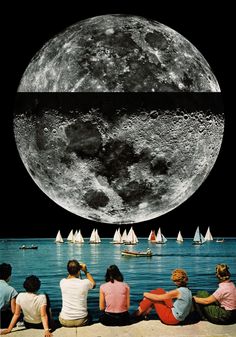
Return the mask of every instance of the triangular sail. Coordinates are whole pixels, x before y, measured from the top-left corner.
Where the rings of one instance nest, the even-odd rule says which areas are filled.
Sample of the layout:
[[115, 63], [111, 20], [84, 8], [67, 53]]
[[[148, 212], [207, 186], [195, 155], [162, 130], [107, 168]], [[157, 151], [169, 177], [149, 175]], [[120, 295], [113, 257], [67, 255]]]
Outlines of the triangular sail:
[[73, 236], [74, 238], [73, 231], [74, 230], [71, 230], [67, 238], [67, 241], [73, 241]]
[[212, 241], [213, 239], [212, 235], [210, 231], [210, 227], [209, 226], [205, 235], [205, 241]]
[[126, 228], [123, 232], [122, 236], [121, 239], [122, 237], [122, 242], [126, 242], [127, 240], [127, 233]]
[[136, 244], [138, 241], [138, 239], [132, 227], [131, 227], [127, 236], [127, 238], [126, 242], [130, 244]]
[[93, 229], [93, 230], [90, 237], [90, 242], [94, 242], [95, 240], [95, 229]]
[[156, 243], [160, 243], [162, 244], [167, 242], [167, 240], [163, 234], [161, 232], [161, 228], [159, 227], [156, 238]]
[[177, 242], [181, 242], [180, 243], [184, 241], [182, 236], [181, 231], [179, 231], [177, 236], [177, 240], [176, 238]]
[[153, 231], [152, 229], [149, 235], [148, 240], [148, 241], [155, 242], [156, 241], [156, 237], [154, 229]]
[[120, 231], [120, 228], [118, 228], [115, 232], [113, 239], [113, 243], [122, 243], [122, 239]]
[[59, 230], [56, 236], [55, 242], [58, 243], [63, 243], [64, 241], [61, 235], [60, 230]]
[[98, 233], [98, 231], [96, 228], [95, 233], [95, 241], [96, 243], [100, 243], [101, 241], [100, 237]]
[[75, 238], [75, 243], [84, 243], [84, 240], [80, 230], [79, 229], [78, 233]]
[[202, 244], [206, 241], [205, 240], [203, 236], [200, 232], [199, 226], [198, 226], [195, 232], [194, 238], [193, 239], [193, 243], [196, 244]]

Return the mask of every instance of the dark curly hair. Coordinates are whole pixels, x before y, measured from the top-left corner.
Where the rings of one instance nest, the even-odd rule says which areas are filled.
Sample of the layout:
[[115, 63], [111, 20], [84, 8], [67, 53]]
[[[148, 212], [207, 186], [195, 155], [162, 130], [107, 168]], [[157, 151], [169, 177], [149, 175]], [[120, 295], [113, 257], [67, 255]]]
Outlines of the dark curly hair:
[[0, 266], [0, 278], [1, 280], [5, 280], [5, 281], [10, 277], [12, 272], [12, 268], [10, 264], [4, 263], [3, 262]]
[[28, 276], [25, 280], [23, 284], [23, 286], [27, 292], [34, 293], [38, 291], [40, 289], [41, 283], [38, 277], [34, 275], [30, 275], [32, 276]]
[[123, 282], [124, 279], [122, 274], [119, 269], [116, 265], [112, 265], [107, 269], [105, 277], [105, 281], [107, 282], [111, 281], [113, 284], [115, 279], [116, 280], [122, 282]]

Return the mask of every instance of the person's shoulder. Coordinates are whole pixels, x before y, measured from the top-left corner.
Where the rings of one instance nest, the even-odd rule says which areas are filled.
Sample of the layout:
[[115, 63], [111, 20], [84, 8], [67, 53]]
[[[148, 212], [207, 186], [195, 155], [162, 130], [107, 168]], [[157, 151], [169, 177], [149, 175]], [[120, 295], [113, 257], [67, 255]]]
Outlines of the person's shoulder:
[[68, 280], [65, 278], [64, 278], [60, 280], [60, 284], [64, 283]]
[[129, 284], [125, 282], [122, 282], [122, 283], [125, 287], [130, 288]]

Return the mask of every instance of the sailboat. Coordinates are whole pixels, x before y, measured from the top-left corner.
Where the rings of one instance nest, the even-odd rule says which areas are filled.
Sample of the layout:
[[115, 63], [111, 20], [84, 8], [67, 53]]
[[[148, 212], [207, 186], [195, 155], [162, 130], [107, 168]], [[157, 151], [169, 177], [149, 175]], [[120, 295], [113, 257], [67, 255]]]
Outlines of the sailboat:
[[212, 235], [210, 231], [210, 227], [209, 226], [205, 235], [205, 241], [213, 241], [213, 239]]
[[125, 229], [121, 237], [123, 243], [125, 243], [127, 240], [127, 233], [126, 229]]
[[73, 242], [74, 234], [73, 235], [73, 230], [71, 230], [67, 238], [68, 243], [69, 242]]
[[58, 230], [58, 232], [56, 236], [55, 243], [63, 243], [64, 241], [61, 235], [60, 230]]
[[127, 238], [126, 242], [123, 243], [126, 245], [134, 245], [138, 243], [138, 239], [132, 227], [131, 227], [127, 236]]
[[200, 234], [199, 226], [198, 226], [195, 232], [194, 239], [193, 237], [193, 242], [192, 244], [196, 245], [200, 245], [204, 243], [205, 241], [205, 239], [201, 233]]
[[149, 233], [148, 241], [151, 243], [156, 243], [156, 237], [155, 230], [151, 230], [150, 235]]
[[82, 235], [80, 230], [79, 230], [74, 240], [76, 244], [77, 243], [81, 243], [79, 244], [84, 243], [84, 239]]
[[93, 229], [93, 230], [90, 237], [89, 242], [90, 240], [90, 244], [98, 244], [102, 241], [101, 240], [98, 233], [97, 229]]
[[161, 228], [159, 228], [157, 234], [156, 239], [156, 243], [159, 244], [163, 244], [167, 242], [167, 240], [163, 234], [161, 232]]
[[176, 242], [179, 243], [183, 243], [183, 241], [184, 241], [182, 236], [181, 231], [179, 231], [177, 237]]
[[123, 243], [120, 231], [120, 228], [118, 228], [115, 232], [115, 234], [114, 234], [112, 243], [115, 244], [121, 244]]

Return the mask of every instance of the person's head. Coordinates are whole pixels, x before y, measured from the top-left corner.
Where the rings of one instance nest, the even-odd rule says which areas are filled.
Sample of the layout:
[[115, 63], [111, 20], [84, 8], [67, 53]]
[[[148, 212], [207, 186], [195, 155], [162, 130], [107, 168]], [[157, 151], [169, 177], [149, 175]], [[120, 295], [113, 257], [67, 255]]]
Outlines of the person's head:
[[113, 284], [115, 279], [116, 280], [122, 282], [123, 282], [123, 276], [119, 269], [116, 265], [112, 265], [107, 269], [105, 277], [105, 281], [107, 282], [111, 281]]
[[0, 264], [0, 279], [3, 280], [8, 281], [10, 277], [12, 272], [12, 268], [10, 264], [5, 263], [1, 263], [3, 264]]
[[229, 271], [229, 267], [225, 264], [218, 264], [216, 267], [216, 275], [218, 279], [222, 282], [223, 281], [229, 280], [230, 279], [230, 275], [231, 275]]
[[30, 275], [32, 276], [28, 276], [25, 280], [23, 284], [24, 289], [25, 287], [26, 292], [34, 293], [38, 291], [40, 288], [41, 283], [38, 277], [34, 275]]
[[188, 277], [186, 272], [182, 269], [176, 269], [172, 271], [172, 275], [171, 278], [174, 283], [178, 286], [186, 286], [186, 285], [188, 281]]
[[77, 260], [69, 260], [67, 264], [67, 268], [68, 272], [71, 276], [75, 276], [78, 275], [79, 271], [81, 270], [81, 266]]

